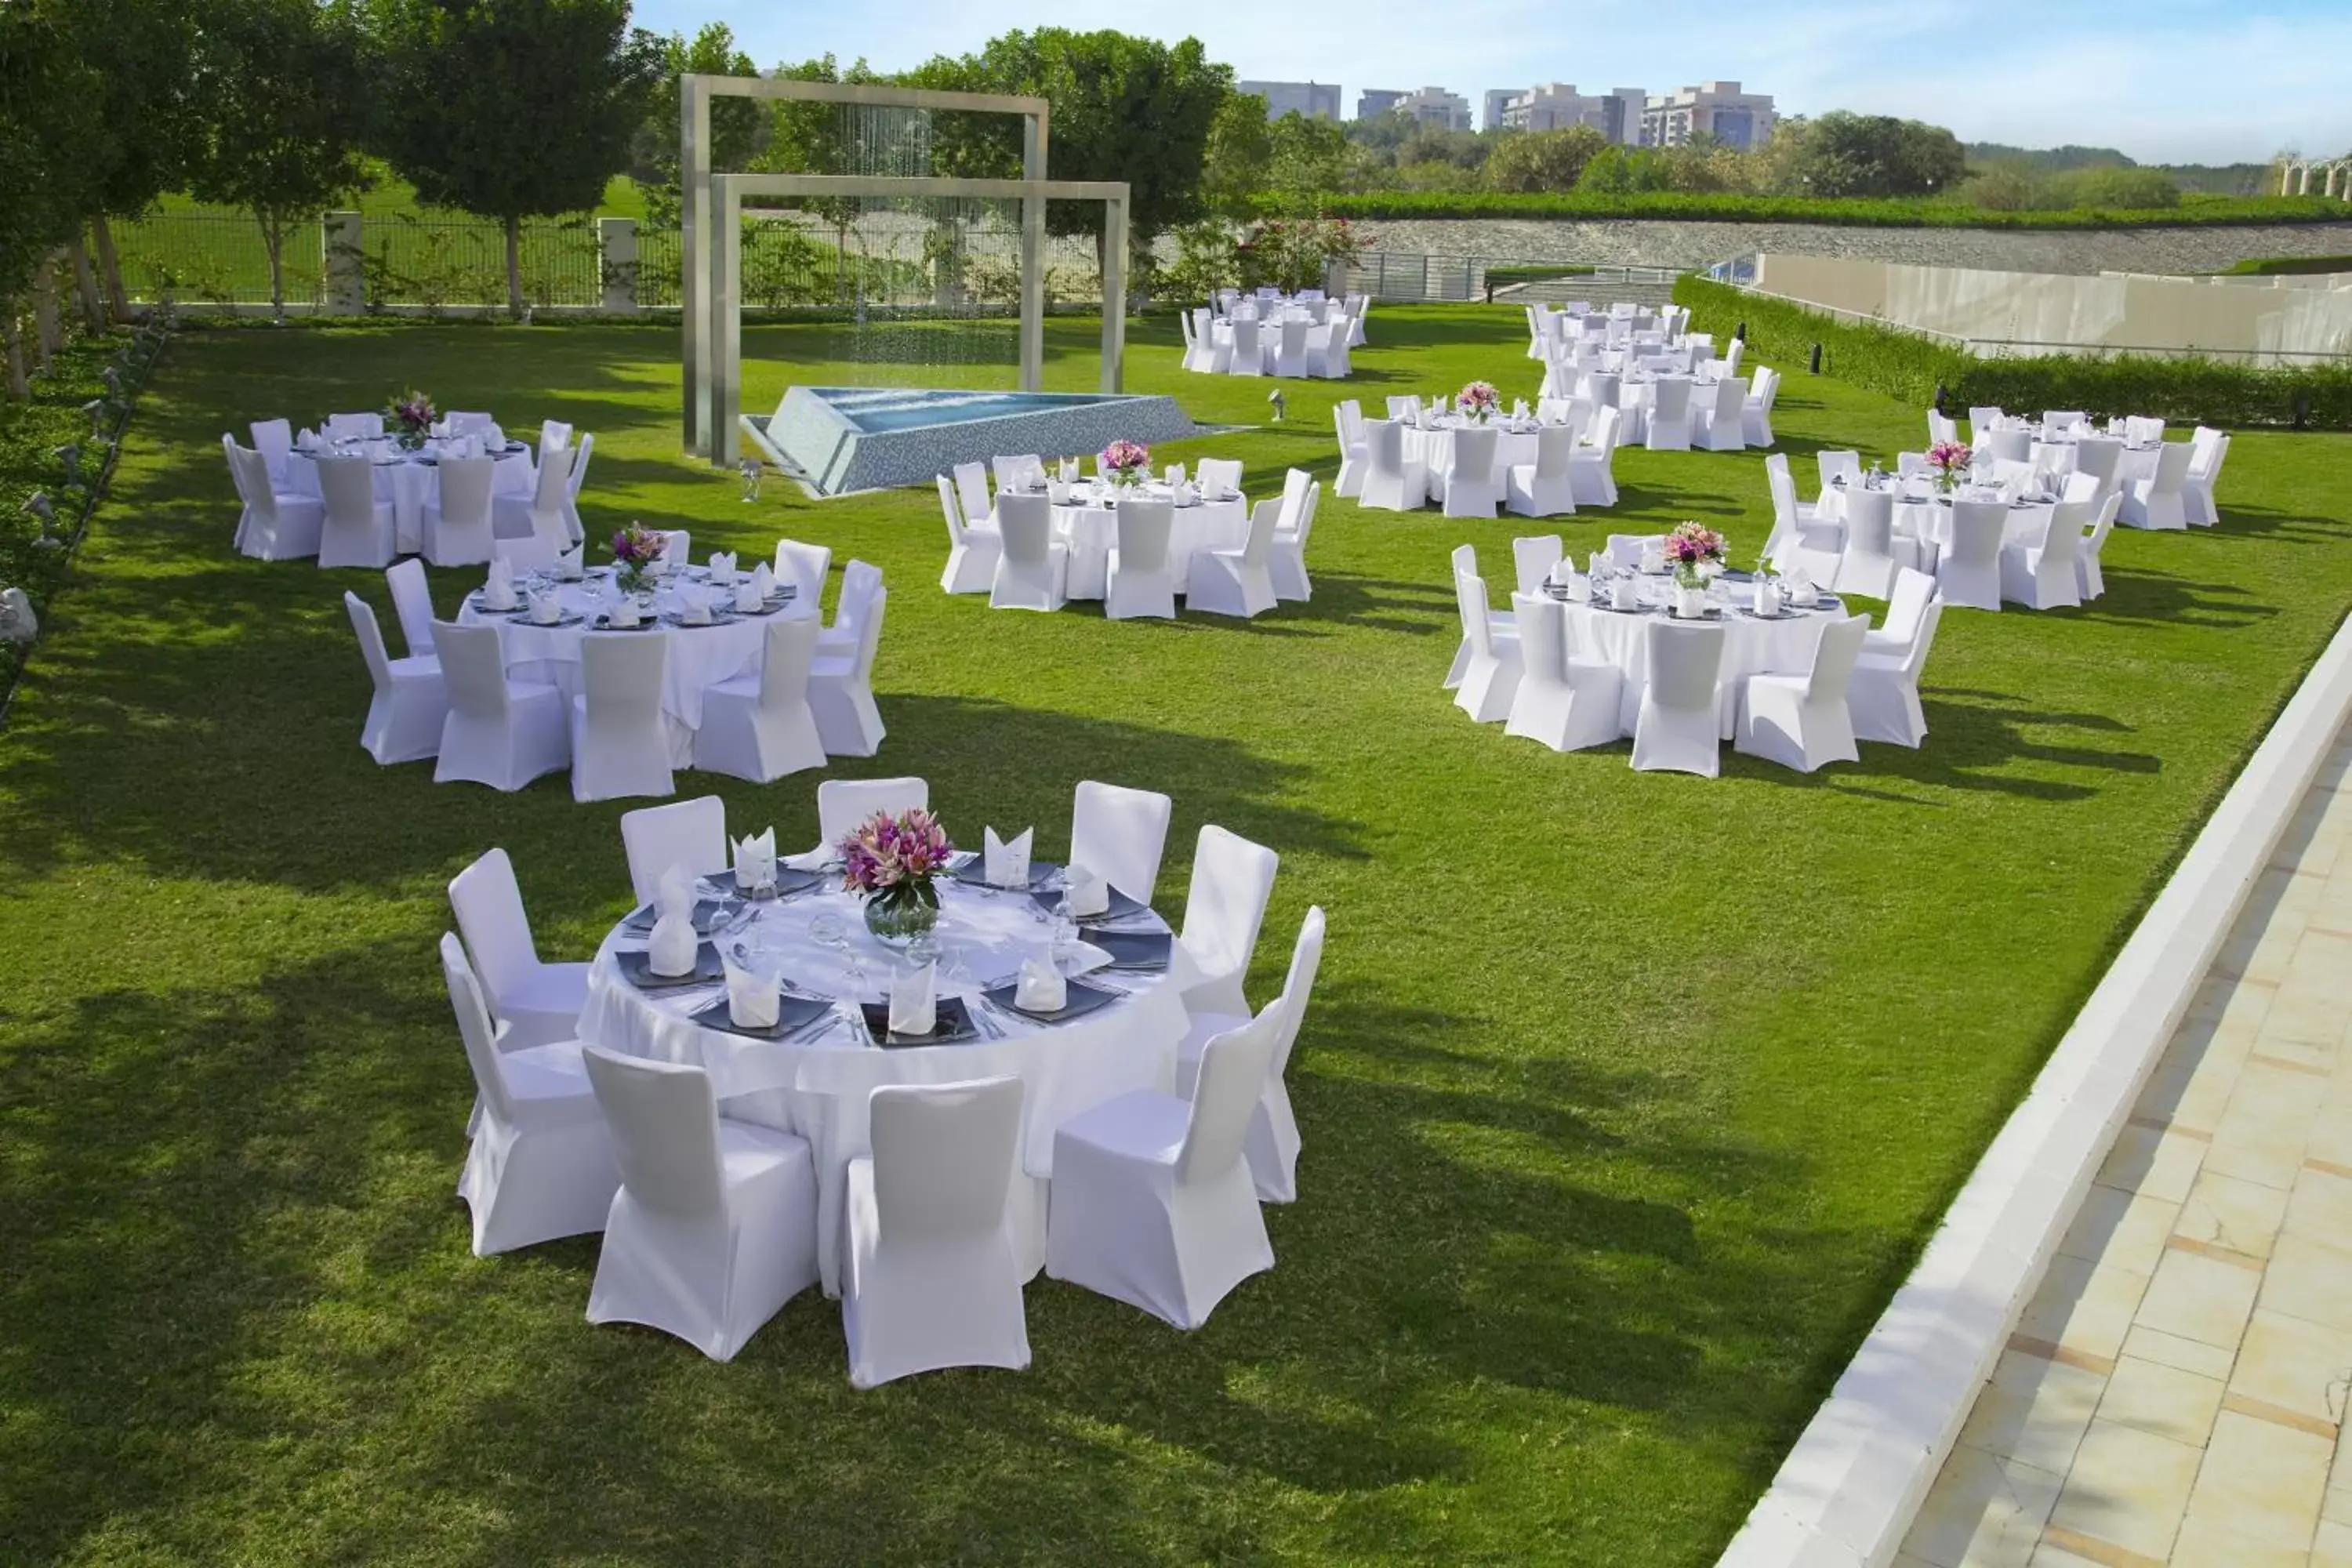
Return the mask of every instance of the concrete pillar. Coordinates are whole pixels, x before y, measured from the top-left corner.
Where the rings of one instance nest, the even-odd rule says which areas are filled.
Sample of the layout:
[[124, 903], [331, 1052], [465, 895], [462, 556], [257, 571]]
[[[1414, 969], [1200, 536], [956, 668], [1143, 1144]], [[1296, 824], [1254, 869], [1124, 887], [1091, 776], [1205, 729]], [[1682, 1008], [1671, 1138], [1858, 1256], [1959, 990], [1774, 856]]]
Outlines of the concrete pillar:
[[355, 210], [327, 213], [322, 223], [322, 235], [325, 310], [333, 314], [363, 314], [367, 305], [364, 262], [362, 214]]
[[597, 235], [602, 285], [601, 308], [608, 313], [635, 314], [638, 310], [639, 252], [636, 222], [633, 217], [598, 217]]

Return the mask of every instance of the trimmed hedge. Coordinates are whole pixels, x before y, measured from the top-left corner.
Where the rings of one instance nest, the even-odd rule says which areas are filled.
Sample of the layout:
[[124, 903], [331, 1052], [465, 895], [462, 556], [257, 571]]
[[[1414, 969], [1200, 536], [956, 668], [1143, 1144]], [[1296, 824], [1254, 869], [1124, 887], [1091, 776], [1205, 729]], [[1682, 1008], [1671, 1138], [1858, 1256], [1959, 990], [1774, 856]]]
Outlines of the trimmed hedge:
[[1370, 192], [1318, 197], [1324, 216], [1359, 219], [1610, 219], [1809, 223], [1863, 227], [1948, 227], [1990, 229], [2096, 229], [2352, 222], [2352, 208], [2342, 200], [2321, 197], [2185, 197], [2178, 207], [2136, 211], [2082, 210], [1996, 211], [1948, 200], [1846, 199], [1683, 194]]
[[2298, 396], [2307, 400], [2305, 427], [2352, 431], [2352, 366], [2255, 368], [2203, 357], [2051, 355], [1981, 359], [1936, 341], [1887, 328], [1849, 322], [1692, 275], [1678, 280], [1673, 298], [1693, 311], [1694, 325], [1723, 339], [1744, 321], [1751, 354], [1791, 375], [1804, 374], [1814, 344], [1824, 350], [1823, 372], [1924, 407], [1944, 388], [1948, 409], [1990, 405], [2021, 412], [2078, 407], [2097, 416], [2138, 415], [2231, 428], [2294, 425]]
[[2243, 276], [2307, 275], [2352, 272], [2352, 255], [2252, 258], [2244, 259], [2223, 270], [2226, 275]]

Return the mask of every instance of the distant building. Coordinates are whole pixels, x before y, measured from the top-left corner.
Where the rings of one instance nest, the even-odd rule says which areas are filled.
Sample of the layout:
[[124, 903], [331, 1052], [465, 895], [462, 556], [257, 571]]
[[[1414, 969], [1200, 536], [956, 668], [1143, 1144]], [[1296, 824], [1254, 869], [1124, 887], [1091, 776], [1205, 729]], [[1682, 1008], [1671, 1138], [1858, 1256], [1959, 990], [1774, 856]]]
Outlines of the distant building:
[[1296, 112], [1306, 118], [1339, 121], [1342, 118], [1342, 89], [1338, 85], [1311, 82], [1242, 81], [1235, 84], [1240, 92], [1260, 96], [1266, 100], [1269, 120], [1278, 120], [1287, 113]]
[[1483, 132], [1495, 132], [1504, 127], [1506, 111], [1511, 100], [1519, 94], [1521, 89], [1489, 89], [1484, 93], [1479, 129]]
[[1407, 114], [1419, 124], [1454, 131], [1469, 131], [1473, 129], [1472, 110], [1467, 99], [1441, 87], [1428, 86], [1408, 94], [1402, 95], [1389, 107]]
[[1684, 145], [1696, 135], [1710, 134], [1727, 145], [1741, 149], [1758, 148], [1769, 141], [1775, 117], [1771, 96], [1743, 92], [1738, 81], [1712, 81], [1647, 100], [1642, 114], [1640, 144], [1666, 147]]
[[1394, 109], [1407, 95], [1402, 89], [1361, 89], [1359, 96], [1356, 118], [1360, 121], [1376, 119]]
[[1498, 96], [1504, 99], [1498, 122], [1507, 129], [1534, 131], [1561, 130], [1581, 125], [1591, 127], [1614, 144], [1639, 145], [1646, 96], [1641, 88], [1618, 88], [1604, 95], [1582, 95], [1570, 84], [1554, 82], [1525, 89], [1489, 91], [1486, 96], [1490, 106]]

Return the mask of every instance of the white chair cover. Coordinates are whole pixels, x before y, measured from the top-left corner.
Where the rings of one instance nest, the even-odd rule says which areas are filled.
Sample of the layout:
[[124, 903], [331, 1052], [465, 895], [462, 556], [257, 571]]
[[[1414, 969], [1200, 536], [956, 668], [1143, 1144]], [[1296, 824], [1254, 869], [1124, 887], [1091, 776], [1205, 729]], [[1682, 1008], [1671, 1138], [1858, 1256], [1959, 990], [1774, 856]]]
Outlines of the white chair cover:
[[1719, 681], [1724, 639], [1722, 626], [1702, 622], [1683, 624], [1658, 618], [1643, 626], [1646, 680], [1639, 709], [1631, 765], [1638, 771], [1685, 771], [1713, 778], [1719, 773]]
[[1174, 618], [1176, 585], [1170, 556], [1170, 540], [1173, 526], [1173, 507], [1171, 501], [1129, 499], [1119, 504], [1113, 514], [1117, 542], [1108, 555], [1103, 613], [1106, 619]]
[[447, 894], [464, 946], [493, 1016], [502, 1027], [499, 1047], [508, 1051], [577, 1038], [579, 1013], [585, 1003], [589, 965], [584, 963], [546, 963], [540, 959], [510, 860], [504, 849], [493, 847], [448, 882]]
[[701, 723], [694, 732], [693, 766], [759, 783], [826, 764], [827, 758], [809, 698], [809, 682], [815, 657], [819, 624], [814, 617], [772, 617], [763, 634], [761, 665], [756, 673], [713, 683], [704, 689]]
[[1050, 506], [1046, 497], [999, 491], [997, 517], [1003, 547], [991, 588], [991, 607], [1057, 611], [1066, 603], [1067, 546], [1054, 538]]
[[1570, 656], [1569, 624], [1563, 605], [1539, 590], [1513, 595], [1524, 667], [1507, 719], [1505, 733], [1534, 740], [1558, 752], [1611, 743], [1619, 738], [1623, 679], [1614, 665], [1604, 660], [1574, 660]]
[[1806, 675], [1759, 674], [1748, 678], [1735, 747], [1739, 752], [1766, 758], [1807, 773], [1832, 761], [1858, 761], [1854, 731], [1847, 704], [1847, 692], [1870, 626], [1868, 616], [1855, 616], [1825, 624], [1816, 647], [1811, 668]]
[[394, 659], [388, 656], [373, 607], [347, 590], [343, 599], [372, 682], [373, 693], [361, 740], [363, 747], [381, 766], [422, 760], [437, 755], [448, 712], [448, 700], [440, 666], [431, 655]]
[[[875, 755], [887, 732], [871, 684], [887, 609], [887, 593], [877, 582], [868, 595], [857, 628], [856, 647], [845, 653], [825, 652], [822, 639], [808, 683], [809, 703], [816, 721], [820, 741], [827, 754], [863, 757]], [[853, 561], [852, 569], [866, 564]]]
[[919, 776], [865, 780], [824, 780], [818, 786], [817, 800], [822, 844], [825, 847], [836, 846], [877, 813], [899, 814], [909, 810], [929, 809], [928, 782]]
[[632, 795], [668, 795], [674, 789], [667, 734], [661, 705], [668, 645], [667, 638], [626, 631], [587, 635], [580, 640], [581, 693], [573, 701], [572, 786], [575, 801], [585, 802]]
[[561, 692], [554, 685], [508, 680], [496, 626], [464, 626], [439, 621], [434, 626], [435, 649], [448, 695], [449, 712], [442, 735], [434, 780], [477, 782], [505, 792], [520, 789], [541, 775], [564, 766], [571, 755], [569, 729]]
[[674, 868], [682, 868], [694, 878], [728, 872], [732, 863], [724, 800], [714, 795], [625, 812], [620, 818], [620, 828], [634, 897], [640, 906], [654, 903], [662, 877]]
[[1177, 940], [1201, 978], [1184, 989], [1187, 1009], [1246, 1015], [1250, 1010], [1243, 988], [1279, 864], [1276, 853], [1216, 826], [1207, 824], [1199, 834], [1182, 927]]
[[1076, 787], [1069, 864], [1089, 870], [1121, 892], [1148, 905], [1153, 901], [1173, 804], [1166, 795], [1085, 780]]

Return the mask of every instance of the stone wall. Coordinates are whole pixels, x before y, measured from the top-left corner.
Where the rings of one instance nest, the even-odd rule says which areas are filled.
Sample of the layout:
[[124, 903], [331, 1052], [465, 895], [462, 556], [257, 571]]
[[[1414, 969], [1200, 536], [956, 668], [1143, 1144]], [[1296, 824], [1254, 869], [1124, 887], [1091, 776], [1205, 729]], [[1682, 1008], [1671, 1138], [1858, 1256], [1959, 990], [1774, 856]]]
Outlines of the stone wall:
[[2031, 230], [1853, 227], [1802, 224], [1642, 221], [1496, 220], [1369, 220], [1360, 225], [1375, 248], [1401, 252], [1478, 257], [1496, 261], [1558, 261], [1697, 268], [1747, 252], [1827, 256], [1904, 263], [2069, 274], [2115, 270], [2158, 274], [2215, 271], [2249, 258], [2352, 254], [2352, 223], [2103, 230]]

